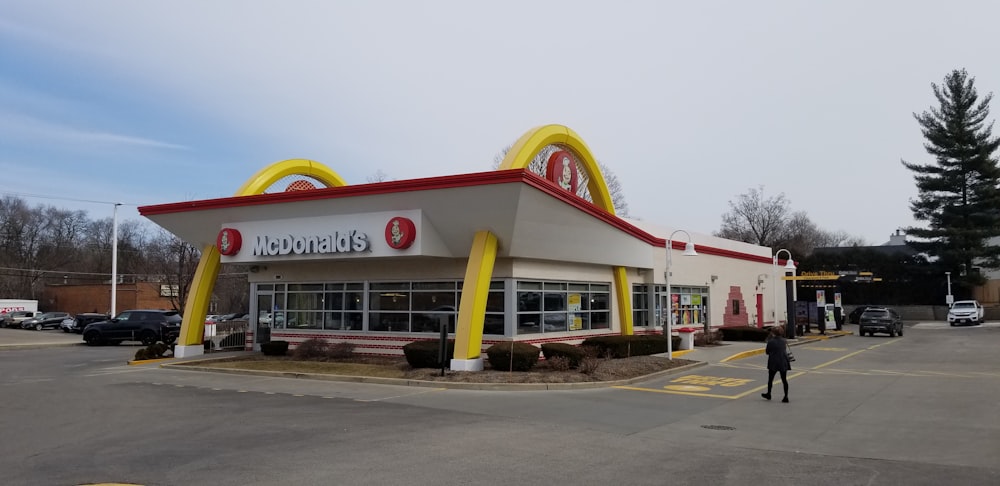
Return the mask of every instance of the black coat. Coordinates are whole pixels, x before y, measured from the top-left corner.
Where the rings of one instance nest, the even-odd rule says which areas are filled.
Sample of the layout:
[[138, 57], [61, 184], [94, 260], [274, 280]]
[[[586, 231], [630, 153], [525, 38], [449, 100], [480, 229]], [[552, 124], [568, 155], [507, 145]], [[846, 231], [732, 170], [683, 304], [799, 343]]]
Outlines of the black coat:
[[787, 343], [784, 337], [771, 337], [767, 342], [765, 350], [768, 357], [768, 362], [767, 366], [769, 371], [787, 371], [791, 369], [791, 365], [787, 355]]

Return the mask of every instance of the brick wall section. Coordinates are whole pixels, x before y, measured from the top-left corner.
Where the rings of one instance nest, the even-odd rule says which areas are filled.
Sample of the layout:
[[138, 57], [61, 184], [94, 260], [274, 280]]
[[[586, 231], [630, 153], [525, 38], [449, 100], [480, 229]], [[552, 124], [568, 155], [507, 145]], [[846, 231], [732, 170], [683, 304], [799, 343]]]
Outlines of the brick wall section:
[[[726, 307], [723, 317], [723, 326], [747, 326], [749, 322], [749, 316], [747, 307], [740, 286], [730, 286]], [[733, 309], [733, 302], [738, 301], [738, 313], [734, 314]]]
[[[39, 302], [39, 311], [62, 311], [74, 314], [90, 312], [108, 313], [110, 308], [111, 284], [83, 284], [81, 285], [47, 285]], [[130, 309], [173, 309], [175, 304], [168, 298], [160, 296], [160, 283], [139, 283], [117, 284], [117, 293], [116, 310], [119, 312]]]

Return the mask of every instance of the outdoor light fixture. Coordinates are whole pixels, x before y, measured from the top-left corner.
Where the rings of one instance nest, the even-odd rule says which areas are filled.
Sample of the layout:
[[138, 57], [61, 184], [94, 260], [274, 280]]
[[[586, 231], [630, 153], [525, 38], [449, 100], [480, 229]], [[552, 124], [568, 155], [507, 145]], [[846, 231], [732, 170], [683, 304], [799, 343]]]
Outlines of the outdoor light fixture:
[[[782, 251], [788, 255], [784, 269], [787, 275], [794, 275], [796, 268], [790, 251], [786, 249], [780, 249], [772, 256], [772, 279], [774, 282], [772, 286], [774, 321], [774, 325], [777, 325], [777, 286], [776, 282], [777, 278], [777, 273], [778, 258]], [[794, 327], [789, 321], [791, 313], [787, 311], [791, 306], [790, 303], [786, 306], [786, 336], [794, 337]], [[786, 301], [788, 300], [790, 294], [787, 289], [792, 283], [792, 281], [786, 281]]]
[[682, 256], [697, 256], [694, 245], [688, 232], [684, 230], [676, 230], [667, 238], [666, 249], [666, 262], [665, 279], [667, 298], [667, 304], [665, 312], [665, 324], [664, 329], [667, 339], [667, 349], [668, 359], [672, 361], [672, 324], [673, 320], [672, 307], [673, 301], [670, 286], [670, 276], [671, 272], [673, 237], [680, 232], [684, 233], [687, 237], [687, 241]]

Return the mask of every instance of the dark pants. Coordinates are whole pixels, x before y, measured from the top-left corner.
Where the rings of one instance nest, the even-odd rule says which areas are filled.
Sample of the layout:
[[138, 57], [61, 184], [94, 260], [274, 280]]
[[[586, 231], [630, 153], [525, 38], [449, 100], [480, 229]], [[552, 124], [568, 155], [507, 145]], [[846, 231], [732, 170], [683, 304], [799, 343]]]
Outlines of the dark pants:
[[773, 380], [776, 374], [780, 373], [780, 378], [783, 386], [784, 396], [787, 397], [788, 395], [788, 391], [787, 370], [768, 370], [768, 376], [767, 395], [770, 395], [772, 390]]

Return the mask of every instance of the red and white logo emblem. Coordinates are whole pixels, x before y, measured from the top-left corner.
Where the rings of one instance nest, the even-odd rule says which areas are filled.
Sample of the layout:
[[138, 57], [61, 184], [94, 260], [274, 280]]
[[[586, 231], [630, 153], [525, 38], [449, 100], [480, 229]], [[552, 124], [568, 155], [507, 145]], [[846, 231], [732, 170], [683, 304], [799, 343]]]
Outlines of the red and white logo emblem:
[[223, 228], [219, 233], [217, 237], [216, 246], [221, 255], [230, 256], [237, 254], [241, 248], [242, 240], [242, 236], [238, 230], [231, 228]]
[[399, 250], [409, 248], [415, 240], [416, 234], [415, 224], [409, 219], [402, 217], [393, 217], [387, 224], [385, 230], [385, 239], [387, 243], [391, 248]]
[[564, 190], [576, 194], [579, 178], [576, 160], [568, 151], [557, 151], [550, 156], [547, 163], [546, 174], [546, 178], [554, 183]]

